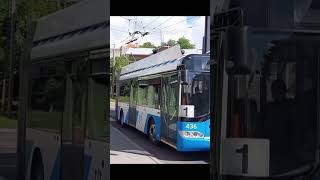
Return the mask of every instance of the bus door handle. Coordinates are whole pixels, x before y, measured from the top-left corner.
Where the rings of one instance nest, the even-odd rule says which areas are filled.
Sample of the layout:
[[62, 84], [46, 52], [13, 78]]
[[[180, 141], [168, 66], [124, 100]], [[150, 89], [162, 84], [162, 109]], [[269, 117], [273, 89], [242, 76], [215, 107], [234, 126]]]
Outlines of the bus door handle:
[[248, 174], [248, 146], [249, 145], [245, 144], [240, 148], [236, 149], [236, 153], [242, 154], [242, 173], [246, 174], [247, 172]]

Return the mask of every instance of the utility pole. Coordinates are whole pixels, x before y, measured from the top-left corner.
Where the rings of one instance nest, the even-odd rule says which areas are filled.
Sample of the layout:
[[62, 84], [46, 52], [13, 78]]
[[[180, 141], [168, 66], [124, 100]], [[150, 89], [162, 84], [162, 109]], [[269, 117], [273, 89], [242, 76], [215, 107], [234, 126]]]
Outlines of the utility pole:
[[13, 68], [15, 57], [14, 55], [15, 51], [15, 24], [16, 6], [16, 1], [14, 0], [9, 0], [9, 10], [10, 24], [10, 28], [9, 53], [9, 69], [8, 73], [9, 77], [8, 86], [8, 93], [7, 110], [9, 117], [11, 114], [12, 101], [13, 91]]
[[17, 142], [17, 163], [16, 161], [17, 167], [16, 172], [18, 180], [25, 180], [26, 169], [25, 167], [26, 161], [25, 157], [26, 151], [25, 143], [26, 130], [27, 110], [29, 87], [28, 81], [29, 77], [29, 70], [26, 65], [30, 63], [30, 57], [32, 46], [33, 39], [36, 27], [36, 21], [31, 22], [31, 18], [28, 13], [27, 20], [27, 35], [23, 52], [23, 58], [20, 59], [19, 68], [20, 81], [19, 94], [19, 105], [18, 122], [17, 127], [18, 125]]
[[205, 28], [203, 42], [202, 52], [203, 54], [207, 53], [210, 49], [210, 16], [206, 16], [205, 19]]
[[160, 46], [163, 41], [162, 40], [162, 32], [160, 28]]
[[63, 0], [63, 8], [66, 8], [67, 6], [67, 0]]
[[114, 90], [115, 76], [115, 43], [113, 46], [113, 63], [112, 74], [112, 78], [111, 91], [112, 95], [111, 93], [111, 97], [114, 97]]
[[56, 9], [59, 10], [61, 9], [61, 5], [60, 0], [56, 0]]

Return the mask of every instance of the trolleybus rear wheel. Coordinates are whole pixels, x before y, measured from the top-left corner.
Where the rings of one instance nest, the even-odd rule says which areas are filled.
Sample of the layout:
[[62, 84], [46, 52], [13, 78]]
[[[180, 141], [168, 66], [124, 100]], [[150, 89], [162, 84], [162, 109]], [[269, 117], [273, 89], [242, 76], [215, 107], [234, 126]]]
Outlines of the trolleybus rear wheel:
[[156, 127], [153, 119], [150, 119], [149, 123], [148, 136], [152, 143], [157, 144], [160, 142], [156, 139]]

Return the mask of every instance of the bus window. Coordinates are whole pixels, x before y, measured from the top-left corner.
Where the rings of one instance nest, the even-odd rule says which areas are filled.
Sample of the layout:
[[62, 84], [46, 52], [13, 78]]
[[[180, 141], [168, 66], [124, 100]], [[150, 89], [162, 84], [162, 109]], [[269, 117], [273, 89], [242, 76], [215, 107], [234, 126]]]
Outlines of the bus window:
[[[248, 37], [248, 56], [255, 62], [249, 66], [249, 73], [244, 73], [228, 72], [227, 121], [227, 138], [257, 138], [268, 139], [270, 144], [270, 174], [273, 175], [284, 173], [312, 162], [315, 158], [317, 142], [316, 138], [317, 126], [317, 105], [315, 107], [317, 94], [317, 65], [318, 61], [316, 41], [311, 39], [311, 35], [287, 32], [274, 32], [253, 30]], [[230, 51], [229, 56], [235, 56], [234, 52]]]
[[193, 72], [189, 72], [188, 76], [189, 82], [187, 85], [182, 85], [181, 94], [181, 104], [184, 105], [194, 105], [195, 107], [195, 117], [201, 117], [207, 115], [209, 112], [209, 101], [206, 100], [209, 98], [209, 89], [210, 84], [208, 83], [210, 78], [209, 73]]
[[107, 88], [106, 84], [99, 82], [105, 82], [103, 81], [97, 81], [91, 78], [90, 80], [89, 78], [89, 89], [88, 104], [89, 110], [88, 115], [88, 135], [90, 139], [100, 140], [103, 141], [107, 141], [106, 137], [107, 137], [109, 133], [109, 129], [107, 121], [106, 104], [105, 102], [108, 97]]
[[130, 90], [130, 84], [127, 82], [121, 82], [119, 93], [118, 100], [120, 102], [129, 102]]
[[155, 96], [155, 90], [154, 86], [150, 85], [148, 86], [147, 95], [147, 106], [153, 108], [155, 108], [155, 98], [154, 100]]
[[154, 100], [155, 104], [155, 108], [160, 109], [160, 89], [161, 89], [160, 85], [154, 85], [155, 89], [155, 95], [154, 93], [155, 98], [154, 96], [155, 102]]
[[147, 105], [147, 100], [148, 86], [139, 86], [138, 91], [138, 105], [143, 106], [147, 106], [148, 104]]
[[30, 127], [32, 128], [45, 130], [49, 131], [60, 132], [61, 128], [61, 123], [63, 115], [64, 107], [64, 101], [65, 83], [64, 78], [60, 77], [43, 77], [41, 78], [32, 79], [31, 107], [31, 112]]
[[78, 67], [77, 71], [79, 71], [75, 74], [77, 74], [76, 78], [72, 81], [72, 95], [73, 95], [72, 99], [73, 103], [72, 119], [72, 123], [73, 131], [72, 129], [74, 144], [82, 144], [83, 142], [83, 130], [86, 112], [86, 105], [87, 79], [85, 75], [85, 69], [81, 69]]

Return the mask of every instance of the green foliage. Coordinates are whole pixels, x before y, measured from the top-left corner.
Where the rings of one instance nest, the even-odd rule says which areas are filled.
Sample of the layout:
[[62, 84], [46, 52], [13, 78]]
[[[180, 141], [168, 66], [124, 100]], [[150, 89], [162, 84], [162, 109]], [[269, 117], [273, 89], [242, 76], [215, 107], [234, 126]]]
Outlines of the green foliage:
[[170, 39], [166, 42], [162, 42], [161, 45], [162, 46], [173, 46], [177, 44], [179, 44], [182, 49], [194, 49], [195, 47], [195, 45], [191, 44], [189, 39], [185, 38], [186, 37], [181, 37], [177, 40], [179, 41], [176, 41], [172, 39]]
[[24, 47], [25, 40], [27, 36], [27, 25], [28, 21], [32, 21], [36, 20], [41, 17], [45, 16], [56, 11], [57, 11], [56, 4], [51, 2], [49, 2], [46, 0], [22, 0], [17, 5], [16, 19], [17, 21], [15, 38], [16, 36], [16, 48], [17, 52], [22, 52], [22, 51]]
[[168, 46], [173, 46], [177, 44], [177, 42], [175, 40], [171, 39], [169, 39], [167, 43]]
[[4, 38], [2, 38], [3, 36], [2, 32], [3, 24], [4, 20], [8, 13], [8, 1], [4, 0], [1, 0], [0, 3], [0, 25], [1, 29], [0, 34], [0, 45], [1, 43], [0, 50], [0, 59], [1, 63], [3, 63], [5, 56], [5, 49], [3, 48], [4, 46]]
[[120, 72], [123, 67], [129, 64], [129, 61], [123, 56], [119, 57], [116, 57], [115, 60], [116, 64], [115, 62], [115, 68], [117, 72]]
[[[124, 56], [119, 56], [121, 57], [115, 57], [115, 74], [119, 74], [122, 68], [130, 63], [129, 62]], [[111, 62], [110, 67], [110, 72], [114, 71], [113, 70], [113, 59], [111, 59], [110, 64]], [[111, 73], [110, 79], [112, 79], [112, 75]]]
[[189, 39], [188, 39], [184, 37], [180, 37], [182, 38], [179, 38], [177, 42], [180, 46], [182, 49], [194, 49], [195, 47], [195, 45], [191, 44]]
[[161, 42], [160, 48], [162, 46], [167, 46], [167, 43], [165, 42]]
[[9, 118], [4, 116], [0, 116], [0, 128], [17, 128], [17, 119], [9, 119]]
[[142, 43], [144, 44], [139, 46], [141, 48], [155, 48], [157, 47], [150, 42], [144, 42], [146, 43]]
[[[21, 1], [17, 1], [16, 8], [16, 29], [15, 34], [16, 42], [15, 40], [16, 49], [15, 53], [17, 61], [20, 59], [24, 48], [24, 45], [27, 34], [27, 25], [28, 21], [33, 21], [43, 16], [45, 16], [58, 10], [56, 6], [56, 3], [47, 1], [48, 0], [19, 0]], [[3, 62], [6, 58], [5, 54], [6, 52], [4, 48], [3, 47], [4, 41], [2, 32], [3, 22], [4, 18], [8, 15], [8, 1], [6, 0], [1, 0], [0, 3], [0, 25], [1, 29], [0, 34], [0, 61], [2, 61]]]

